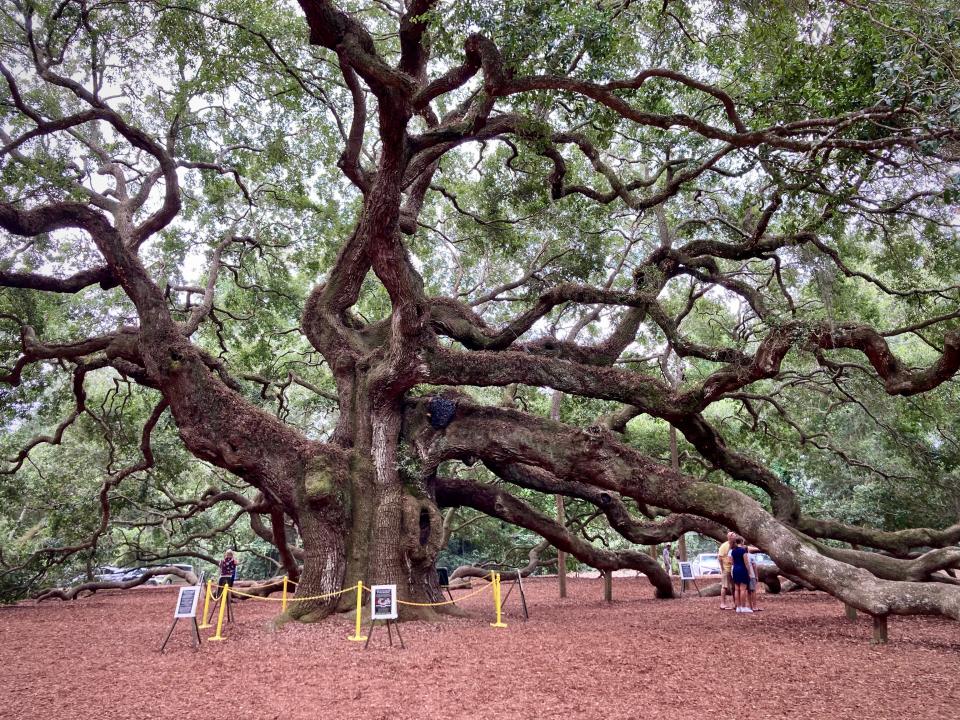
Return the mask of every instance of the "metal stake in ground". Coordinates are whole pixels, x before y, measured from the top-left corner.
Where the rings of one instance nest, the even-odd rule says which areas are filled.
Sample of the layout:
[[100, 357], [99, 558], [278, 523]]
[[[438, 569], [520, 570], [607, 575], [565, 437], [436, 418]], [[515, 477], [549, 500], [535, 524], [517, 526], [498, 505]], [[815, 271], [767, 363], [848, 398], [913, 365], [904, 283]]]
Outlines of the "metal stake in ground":
[[[399, 623], [394, 620], [388, 619], [382, 621], [386, 626], [388, 632], [389, 646], [393, 647], [391, 624], [396, 631], [401, 649], [406, 649], [400, 632]], [[367, 637], [364, 645], [364, 649], [367, 649], [373, 634], [373, 630], [376, 622], [372, 620], [367, 632]]]

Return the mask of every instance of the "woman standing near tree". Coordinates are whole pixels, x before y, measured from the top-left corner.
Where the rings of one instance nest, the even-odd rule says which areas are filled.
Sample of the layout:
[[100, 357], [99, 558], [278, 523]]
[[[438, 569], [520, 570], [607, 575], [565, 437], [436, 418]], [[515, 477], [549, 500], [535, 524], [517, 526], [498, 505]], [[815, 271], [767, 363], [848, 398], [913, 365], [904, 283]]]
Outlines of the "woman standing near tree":
[[236, 581], [237, 563], [232, 550], [227, 550], [222, 560], [219, 565], [219, 573], [218, 586], [220, 592], [226, 584], [232, 586]]
[[747, 550], [744, 546], [744, 539], [738, 536], [734, 541], [734, 547], [730, 554], [733, 560], [732, 577], [734, 584], [734, 597], [737, 613], [753, 613], [748, 604], [748, 587], [750, 579], [749, 571], [746, 565], [746, 558]]

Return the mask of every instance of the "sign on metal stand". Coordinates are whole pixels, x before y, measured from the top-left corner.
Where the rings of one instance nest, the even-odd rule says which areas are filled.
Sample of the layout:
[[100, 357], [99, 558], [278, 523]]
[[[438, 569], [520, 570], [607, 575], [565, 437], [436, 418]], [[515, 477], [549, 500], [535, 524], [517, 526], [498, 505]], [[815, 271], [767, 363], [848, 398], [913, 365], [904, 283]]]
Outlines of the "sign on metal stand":
[[199, 585], [180, 587], [175, 609], [174, 620], [160, 649], [163, 652], [179, 619], [184, 618], [189, 618], [192, 625], [191, 641], [194, 648], [198, 648], [201, 642], [196, 620], [196, 610], [202, 587]]
[[445, 589], [451, 601], [454, 601], [449, 584], [449, 570], [445, 567], [436, 567], [436, 570], [438, 578], [438, 584], [442, 592]]
[[692, 569], [692, 563], [680, 560], [679, 565], [681, 584], [681, 596], [685, 590], [685, 583], [688, 581], [692, 581], [699, 595], [702, 596], [698, 586]]
[[501, 611], [515, 586], [518, 587], [520, 596], [524, 619], [525, 620], [529, 620], [529, 615], [523, 587], [521, 573], [520, 569], [516, 569], [516, 577], [514, 581], [511, 585], [501, 603]]
[[379, 620], [386, 622], [390, 646], [393, 647], [391, 624], [396, 630], [401, 648], [405, 648], [399, 629], [399, 625], [396, 621], [398, 617], [397, 606], [396, 585], [375, 585], [370, 588], [371, 598], [371, 605], [370, 626], [364, 648], [367, 648], [372, 637], [375, 622]]

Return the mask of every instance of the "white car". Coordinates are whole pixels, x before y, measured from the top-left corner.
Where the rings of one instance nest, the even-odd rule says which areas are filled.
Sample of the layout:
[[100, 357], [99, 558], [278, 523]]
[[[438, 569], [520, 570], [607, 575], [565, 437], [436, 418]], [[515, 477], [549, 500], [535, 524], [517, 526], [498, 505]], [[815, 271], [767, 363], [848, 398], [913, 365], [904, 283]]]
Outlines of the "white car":
[[721, 571], [718, 553], [702, 553], [697, 555], [692, 564], [692, 568], [694, 575], [698, 576], [713, 575], [720, 575]]
[[[159, 575], [151, 577], [147, 582], [147, 584], [159, 585], [166, 585], [184, 581], [177, 575], [169, 574], [167, 575]], [[189, 564], [174, 563], [166, 565], [169, 567], [174, 567], [184, 571], [193, 573], [195, 570], [193, 566]]]
[[[127, 570], [114, 566], [104, 565], [106, 566], [99, 566], [93, 569], [92, 578], [93, 581], [111, 581], [119, 579]], [[85, 574], [81, 574], [76, 576], [69, 581], [69, 585], [78, 585], [92, 580]]]

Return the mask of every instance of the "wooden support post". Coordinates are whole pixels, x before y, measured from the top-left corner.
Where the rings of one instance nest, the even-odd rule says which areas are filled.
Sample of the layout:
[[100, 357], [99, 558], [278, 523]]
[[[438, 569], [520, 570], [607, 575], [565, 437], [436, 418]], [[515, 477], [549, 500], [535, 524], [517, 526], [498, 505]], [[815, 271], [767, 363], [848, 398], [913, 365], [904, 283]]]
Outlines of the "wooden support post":
[[854, 624], [857, 620], [857, 610], [852, 605], [844, 604], [846, 619]]
[[[563, 550], [558, 550], [558, 571], [559, 593], [559, 598], [567, 598], [566, 558], [566, 554]], [[563, 496], [557, 494], [556, 499], [556, 505], [557, 523], [563, 527], [565, 524], [565, 512]]]
[[[679, 471], [679, 460], [677, 438], [677, 432], [675, 427], [671, 425], [669, 429], [669, 440], [671, 460], [671, 466], [674, 471]], [[677, 552], [679, 561], [687, 562], [687, 551], [685, 538], [685, 534], [681, 534], [678, 540]]]
[[[566, 558], [566, 553], [558, 548], [558, 574], [559, 596], [562, 599], [567, 597]], [[554, 390], [551, 400], [550, 419], [556, 421], [560, 421], [560, 410], [563, 393]], [[556, 510], [556, 518], [557, 522], [561, 527], [565, 526], [565, 513], [564, 500], [563, 496], [559, 494], [555, 496]]]
[[613, 602], [613, 585], [612, 580], [613, 578], [611, 569], [603, 572], [604, 582], [604, 600], [607, 602]]
[[519, 568], [517, 570], [517, 578], [516, 582], [519, 588], [520, 595], [524, 619], [527, 620], [529, 619], [529, 614], [522, 582], [521, 572]]
[[887, 644], [888, 640], [888, 624], [886, 615], [873, 615], [873, 637], [871, 643], [874, 644]]

